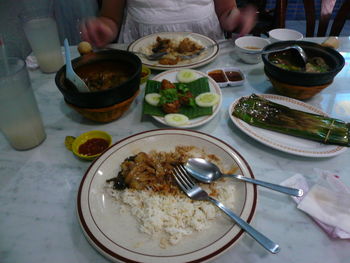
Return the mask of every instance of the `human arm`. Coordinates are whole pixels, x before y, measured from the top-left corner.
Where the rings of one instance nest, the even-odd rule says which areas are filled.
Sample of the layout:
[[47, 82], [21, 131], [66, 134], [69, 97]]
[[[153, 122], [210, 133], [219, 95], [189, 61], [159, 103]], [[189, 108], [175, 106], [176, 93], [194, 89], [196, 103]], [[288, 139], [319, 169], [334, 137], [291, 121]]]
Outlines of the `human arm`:
[[121, 26], [123, 18], [124, 10], [126, 2], [125, 0], [103, 0], [102, 5], [101, 11], [99, 16], [95, 18], [90, 18], [84, 21], [81, 25], [82, 38], [86, 41], [92, 44], [93, 46], [102, 47], [113, 41], [117, 36]]
[[256, 21], [256, 8], [250, 5], [247, 6], [241, 9], [238, 9], [235, 0], [214, 0], [216, 14], [217, 14], [222, 29], [228, 32], [231, 32], [237, 29], [240, 35], [244, 35], [249, 33], [255, 25]]

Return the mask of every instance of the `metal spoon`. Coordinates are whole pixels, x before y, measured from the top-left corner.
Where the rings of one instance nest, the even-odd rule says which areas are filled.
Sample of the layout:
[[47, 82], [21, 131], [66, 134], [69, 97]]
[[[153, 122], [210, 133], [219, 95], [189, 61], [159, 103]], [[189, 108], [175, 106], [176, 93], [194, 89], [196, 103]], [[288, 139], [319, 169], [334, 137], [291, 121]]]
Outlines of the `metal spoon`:
[[303, 48], [298, 45], [293, 45], [284, 48], [271, 50], [261, 51], [260, 54], [265, 55], [263, 54], [267, 54], [279, 52], [291, 49], [293, 49], [297, 51], [296, 53], [299, 54], [301, 59], [303, 63], [303, 66], [305, 66], [307, 62], [307, 56]]
[[147, 59], [151, 61], [156, 60], [158, 60], [167, 54], [169, 53], [167, 52], [163, 52], [153, 53], [149, 55], [146, 54], [141, 52], [135, 51], [130, 51], [133, 53], [137, 55], [139, 55], [143, 56]]
[[247, 182], [255, 184], [272, 189], [279, 192], [299, 197], [303, 195], [303, 189], [298, 189], [286, 187], [280, 185], [274, 184], [259, 180], [252, 179], [241, 175], [231, 174], [225, 174], [221, 173], [220, 169], [214, 164], [204, 159], [200, 158], [190, 158], [184, 165], [185, 169], [195, 178], [200, 181], [207, 183], [214, 181], [222, 177], [231, 177]]
[[66, 78], [73, 83], [76, 88], [81, 92], [89, 92], [89, 90], [85, 82], [74, 72], [71, 61], [69, 46], [68, 40], [66, 38], [64, 41], [65, 54], [66, 62]]
[[[128, 51], [137, 55], [139, 55], [145, 57], [147, 60], [154, 61], [158, 60], [164, 56], [168, 54], [168, 52], [163, 52], [153, 53], [149, 55], [142, 52], [137, 51], [133, 51], [129, 50]], [[109, 50], [118, 50], [118, 49], [113, 47], [107, 46], [105, 47], [103, 47], [102, 50], [104, 49]]]

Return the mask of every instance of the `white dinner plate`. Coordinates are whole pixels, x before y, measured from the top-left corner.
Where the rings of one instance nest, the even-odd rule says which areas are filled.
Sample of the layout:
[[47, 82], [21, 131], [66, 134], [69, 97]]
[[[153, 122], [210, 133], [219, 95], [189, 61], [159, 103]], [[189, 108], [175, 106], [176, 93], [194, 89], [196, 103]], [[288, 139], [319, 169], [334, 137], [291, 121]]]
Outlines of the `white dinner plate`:
[[[140, 52], [145, 47], [151, 46], [152, 44], [156, 43], [156, 39], [158, 36], [162, 38], [174, 39], [179, 38], [184, 38], [188, 36], [198, 41], [205, 47], [211, 45], [216, 44], [216, 41], [206, 36], [197, 33], [185, 32], [160, 32], [143, 37], [131, 43], [128, 47], [128, 51]], [[152, 69], [163, 70], [178, 68], [194, 68], [202, 66], [207, 64], [216, 58], [218, 54], [219, 50], [219, 44], [205, 51], [199, 56], [189, 60], [182, 61], [175, 65], [163, 65], [158, 63], [158, 61], [151, 61], [142, 56], [140, 58], [143, 64]]]
[[[200, 77], [207, 77], [208, 79], [209, 87], [211, 92], [217, 93], [220, 97], [220, 99], [218, 103], [214, 106], [213, 107], [213, 113], [210, 115], [200, 117], [192, 119], [189, 120], [188, 124], [183, 125], [179, 128], [192, 128], [200, 126], [206, 123], [215, 117], [215, 115], [219, 112], [222, 102], [222, 95], [221, 90], [217, 83], [210, 77], [206, 74], [202, 72], [194, 70], [193, 71]], [[164, 79], [166, 79], [172, 82], [178, 82], [176, 78], [177, 73], [182, 69], [175, 69], [173, 70], [169, 70], [161, 73], [157, 75], [152, 80], [161, 81]], [[163, 124], [168, 126], [172, 126], [165, 121], [164, 117], [156, 116], [151, 115], [153, 118], [159, 122]], [[146, 103], [145, 100], [144, 103]]]
[[[116, 207], [115, 201], [106, 193], [104, 188], [106, 180], [116, 176], [119, 170], [119, 165], [127, 158], [141, 151], [148, 152], [152, 150], [163, 151], [174, 151], [175, 147], [179, 145], [195, 146], [202, 149], [207, 153], [217, 155], [222, 161], [224, 169], [229, 169], [235, 163], [239, 168], [239, 173], [247, 177], [254, 178], [253, 174], [248, 164], [237, 151], [223, 141], [206, 134], [189, 130], [175, 129], [159, 129], [136, 134], [119, 141], [112, 146], [91, 164], [81, 181], [77, 198], [77, 209], [79, 221], [85, 235], [94, 248], [111, 260], [115, 262], [123, 261], [128, 262], [176, 263], [181, 262], [205, 262], [213, 259], [235, 244], [242, 237], [243, 231], [233, 221], [223, 214], [214, 219], [210, 228], [193, 234], [182, 239], [179, 244], [165, 248], [159, 247], [159, 240], [154, 240], [138, 230], [138, 223], [130, 213], [121, 213]], [[254, 215], [257, 203], [257, 189], [255, 185], [237, 181], [238, 185], [235, 195], [236, 204], [233, 211], [246, 221], [251, 222]]]
[[[329, 157], [337, 155], [346, 151], [346, 147], [335, 145], [329, 145], [310, 140], [284, 134], [260, 128], [250, 125], [242, 120], [233, 116], [232, 113], [235, 106], [238, 102], [240, 98], [232, 103], [229, 108], [229, 114], [232, 121], [238, 128], [251, 137], [262, 143], [275, 149], [300, 156], [313, 157]], [[258, 94], [262, 97], [276, 103], [295, 109], [325, 116], [328, 115], [321, 110], [309, 104], [287, 97], [270, 94]]]

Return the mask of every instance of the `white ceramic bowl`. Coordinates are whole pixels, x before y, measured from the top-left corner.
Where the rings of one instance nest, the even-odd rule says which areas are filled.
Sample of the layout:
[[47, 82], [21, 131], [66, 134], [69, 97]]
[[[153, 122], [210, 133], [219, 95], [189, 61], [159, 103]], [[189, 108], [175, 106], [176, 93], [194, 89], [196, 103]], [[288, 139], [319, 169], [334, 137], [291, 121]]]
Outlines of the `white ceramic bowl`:
[[270, 44], [270, 42], [268, 39], [259, 37], [251, 36], [243, 36], [245, 37], [240, 37], [235, 40], [236, 52], [239, 58], [245, 62], [251, 64], [255, 64], [261, 62], [262, 58], [260, 52], [266, 45]]
[[280, 29], [274, 29], [270, 31], [269, 30], [269, 35], [271, 42], [286, 41], [293, 40], [297, 41], [298, 40], [302, 40], [303, 38], [303, 34], [295, 30], [283, 28], [278, 28]]

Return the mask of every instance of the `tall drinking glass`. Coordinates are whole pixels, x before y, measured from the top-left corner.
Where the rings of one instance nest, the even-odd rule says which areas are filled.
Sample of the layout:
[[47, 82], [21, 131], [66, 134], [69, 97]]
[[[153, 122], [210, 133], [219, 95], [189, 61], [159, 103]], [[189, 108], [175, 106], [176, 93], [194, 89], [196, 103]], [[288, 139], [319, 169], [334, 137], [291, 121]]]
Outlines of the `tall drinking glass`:
[[15, 150], [24, 150], [32, 148], [38, 145], [45, 140], [46, 136], [38, 107], [34, 96], [25, 62], [21, 58], [9, 57], [6, 62], [0, 60], [0, 129]]
[[20, 16], [25, 34], [29, 42], [34, 54], [38, 61], [39, 66], [42, 72], [47, 73], [52, 73], [57, 71], [64, 64], [60, 42], [57, 26], [53, 13], [52, 4], [46, 6], [25, 8], [20, 14]]

